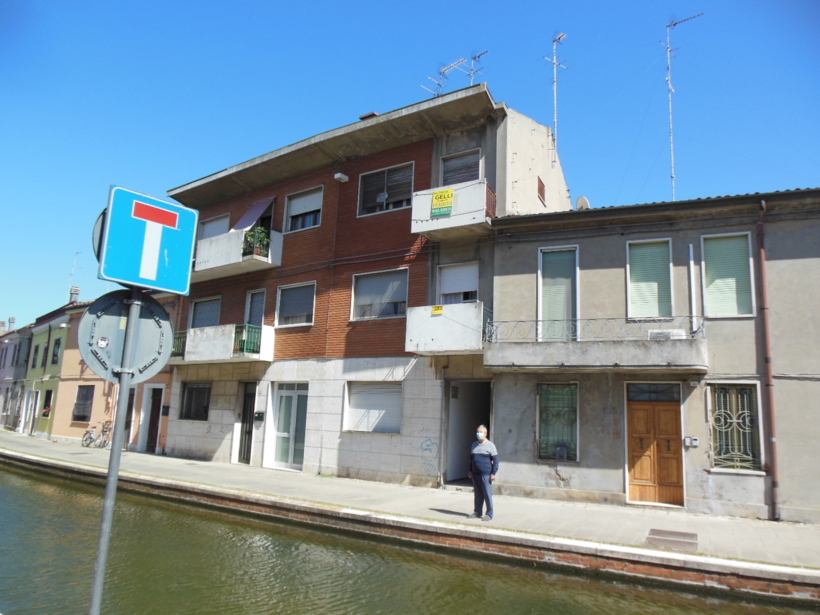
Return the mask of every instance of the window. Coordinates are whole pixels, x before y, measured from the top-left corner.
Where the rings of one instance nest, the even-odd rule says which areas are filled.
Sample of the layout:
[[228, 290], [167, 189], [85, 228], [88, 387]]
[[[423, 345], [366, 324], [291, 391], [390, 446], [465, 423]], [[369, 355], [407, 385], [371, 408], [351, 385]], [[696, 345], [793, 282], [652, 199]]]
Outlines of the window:
[[43, 405], [41, 410], [48, 410], [51, 408], [53, 396], [53, 390], [46, 390], [45, 392]]
[[16, 366], [18, 362], [20, 353], [20, 345], [18, 342], [14, 347], [12, 355], [12, 360], [11, 364], [12, 366]]
[[712, 464], [714, 468], [720, 468], [754, 470], [762, 470], [762, 465], [757, 390], [755, 385], [709, 384], [712, 425]]
[[220, 298], [199, 300], [192, 302], [192, 311], [190, 328], [197, 328], [215, 326], [219, 325], [219, 321], [221, 301]]
[[360, 192], [359, 215], [365, 215], [410, 206], [412, 202], [413, 180], [413, 163], [403, 165], [362, 175], [360, 179]]
[[4, 345], [0, 351], [0, 368], [4, 368], [5, 367], [7, 351], [8, 351], [8, 347]]
[[545, 185], [543, 181], [539, 175], [537, 178], [538, 185], [537, 187], [538, 193], [538, 197], [543, 204], [546, 205], [545, 198]]
[[480, 179], [480, 150], [474, 151], [447, 157], [442, 159], [442, 185], [446, 186]]
[[471, 302], [477, 301], [478, 280], [479, 274], [477, 262], [464, 264], [443, 266], [439, 268], [439, 300], [441, 304], [449, 304]]
[[191, 384], [184, 384], [183, 399], [183, 404], [180, 413], [180, 420], [190, 420], [207, 421], [211, 389], [211, 383], [195, 383]]
[[229, 231], [229, 223], [230, 219], [229, 215], [226, 215], [210, 219], [201, 222], [199, 226], [199, 235], [198, 239], [205, 239], [230, 232]]
[[539, 459], [562, 461], [578, 461], [578, 384], [539, 384], [539, 409], [538, 422], [539, 444]]
[[629, 305], [628, 317], [633, 318], [672, 317], [671, 264], [670, 254], [671, 244], [668, 240], [646, 242], [627, 242], [628, 258], [627, 268]]
[[38, 357], [39, 351], [39, 345], [35, 345], [34, 347], [32, 360], [31, 367], [32, 368], [36, 368], [37, 364]]
[[379, 433], [387, 433], [400, 434], [402, 407], [402, 383], [348, 383], [348, 406], [345, 423], [345, 430]]
[[73, 410], [72, 419], [73, 422], [81, 422], [86, 423], [90, 421], [94, 394], [94, 385], [79, 385], [77, 391], [77, 396]]
[[406, 311], [407, 295], [407, 270], [401, 270], [354, 276], [354, 295], [353, 318], [358, 319], [370, 319], [396, 317], [404, 315]]
[[320, 225], [323, 195], [323, 190], [321, 187], [287, 197], [286, 232], [290, 232], [304, 229]]
[[61, 349], [62, 338], [58, 338], [54, 341], [54, 345], [52, 353], [51, 364], [56, 365], [59, 360]]
[[315, 288], [315, 282], [304, 285], [280, 288], [279, 293], [277, 326], [312, 325], [313, 323]]
[[539, 341], [569, 341], [576, 338], [577, 286], [577, 249], [541, 250], [541, 275], [540, 312], [541, 320], [539, 334]]
[[752, 315], [754, 310], [750, 251], [748, 234], [731, 236], [703, 237], [704, 315], [709, 316], [729, 316]]
[[247, 300], [246, 324], [252, 325], [260, 327], [263, 325], [264, 315], [265, 293], [264, 291], [253, 291], [248, 293]]

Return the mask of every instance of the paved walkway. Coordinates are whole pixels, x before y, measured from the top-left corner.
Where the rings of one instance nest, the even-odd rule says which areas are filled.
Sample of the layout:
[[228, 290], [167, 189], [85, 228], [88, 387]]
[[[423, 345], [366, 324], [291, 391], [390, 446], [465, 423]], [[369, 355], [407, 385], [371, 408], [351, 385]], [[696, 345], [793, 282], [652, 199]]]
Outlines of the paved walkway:
[[[502, 496], [495, 497], [495, 519], [489, 523], [467, 519], [466, 515], [472, 511], [472, 493], [467, 492], [410, 487], [349, 479], [332, 478], [236, 465], [196, 461], [128, 452], [122, 455], [121, 472], [301, 500], [336, 506], [448, 523], [472, 525], [617, 545], [650, 548], [645, 542], [650, 529], [697, 534], [697, 554], [753, 562], [820, 569], [820, 526], [710, 516], [667, 508], [589, 504]], [[78, 445], [51, 442], [0, 430], [0, 449], [92, 467], [107, 468], [109, 451], [83, 448]]]

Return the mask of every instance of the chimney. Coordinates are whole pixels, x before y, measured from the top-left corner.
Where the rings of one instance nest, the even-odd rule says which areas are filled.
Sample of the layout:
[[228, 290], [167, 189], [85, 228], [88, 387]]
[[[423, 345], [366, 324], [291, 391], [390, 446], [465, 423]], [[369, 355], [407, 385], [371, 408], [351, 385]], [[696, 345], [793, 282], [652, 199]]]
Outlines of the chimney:
[[15, 329], [16, 318], [14, 317], [9, 317], [8, 322], [10, 331]]
[[69, 303], [76, 303], [78, 299], [80, 292], [81, 288], [77, 286], [73, 286], [70, 290], [70, 299]]
[[3, 335], [6, 331], [6, 321], [0, 321], [0, 335]]

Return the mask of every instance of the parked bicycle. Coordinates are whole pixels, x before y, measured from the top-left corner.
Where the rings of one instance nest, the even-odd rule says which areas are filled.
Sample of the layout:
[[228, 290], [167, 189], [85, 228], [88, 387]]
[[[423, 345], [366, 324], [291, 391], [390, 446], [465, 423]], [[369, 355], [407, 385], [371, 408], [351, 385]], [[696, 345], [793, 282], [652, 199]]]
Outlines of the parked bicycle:
[[82, 445], [85, 447], [89, 447], [93, 445], [99, 448], [105, 448], [110, 445], [111, 431], [112, 425], [111, 421], [105, 421], [100, 423], [102, 427], [98, 435], [96, 432], [96, 426], [93, 426], [85, 432], [82, 438]]

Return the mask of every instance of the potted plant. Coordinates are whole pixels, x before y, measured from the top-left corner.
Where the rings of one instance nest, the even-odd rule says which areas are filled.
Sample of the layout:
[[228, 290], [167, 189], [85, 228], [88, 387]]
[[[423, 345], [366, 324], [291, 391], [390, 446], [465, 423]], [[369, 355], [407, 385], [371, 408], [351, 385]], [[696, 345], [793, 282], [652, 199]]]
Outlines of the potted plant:
[[246, 232], [244, 240], [244, 248], [243, 252], [246, 256], [251, 254], [266, 257], [268, 254], [268, 248], [270, 241], [267, 231], [261, 227], [255, 227]]

